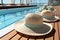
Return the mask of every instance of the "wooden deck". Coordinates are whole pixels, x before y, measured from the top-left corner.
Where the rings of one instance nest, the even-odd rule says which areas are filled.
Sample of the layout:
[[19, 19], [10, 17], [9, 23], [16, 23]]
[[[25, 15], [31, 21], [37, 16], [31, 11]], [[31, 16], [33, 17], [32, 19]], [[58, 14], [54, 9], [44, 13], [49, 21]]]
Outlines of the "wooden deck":
[[[52, 32], [47, 35], [43, 36], [37, 36], [37, 37], [25, 35], [16, 31], [15, 29], [10, 32], [2, 37], [1, 36], [0, 40], [60, 40], [60, 20], [56, 21], [58, 22], [49, 23], [52, 24], [54, 29], [53, 28]], [[55, 16], [56, 15], [60, 17], [60, 6], [55, 6], [54, 9], [55, 7], [57, 11], [55, 12]]]

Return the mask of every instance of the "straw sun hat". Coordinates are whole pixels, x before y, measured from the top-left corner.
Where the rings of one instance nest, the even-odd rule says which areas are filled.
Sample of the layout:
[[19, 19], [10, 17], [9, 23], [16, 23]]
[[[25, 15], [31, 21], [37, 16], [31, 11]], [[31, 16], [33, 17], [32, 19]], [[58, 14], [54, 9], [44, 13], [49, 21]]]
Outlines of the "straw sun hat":
[[50, 10], [51, 12], [55, 12], [57, 10], [53, 8], [55, 7], [52, 6], [48, 6], [50, 5], [46, 4], [38, 9], [40, 9], [40, 13], [41, 12], [44, 10]]
[[43, 16], [43, 21], [52, 22], [56, 21], [60, 18], [56, 16], [55, 15], [55, 14], [49, 10], [43, 10], [41, 13], [42, 18]]
[[[28, 35], [35, 36], [40, 36], [45, 35], [51, 32], [52, 30], [52, 25], [47, 23], [43, 23], [43, 19], [42, 16], [41, 16], [37, 14], [29, 14], [24, 18], [26, 19], [21, 22], [23, 23], [20, 22], [16, 24], [15, 25], [14, 29], [21, 33]], [[19, 23], [19, 27], [18, 25]], [[17, 25], [17, 26], [16, 27], [16, 25]]]

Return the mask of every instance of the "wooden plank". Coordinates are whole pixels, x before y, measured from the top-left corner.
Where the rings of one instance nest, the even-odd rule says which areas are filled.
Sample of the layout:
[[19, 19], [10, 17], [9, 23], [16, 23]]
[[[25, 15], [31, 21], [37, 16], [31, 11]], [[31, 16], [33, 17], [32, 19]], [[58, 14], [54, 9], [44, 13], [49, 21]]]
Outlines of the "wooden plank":
[[54, 40], [59, 40], [58, 30], [58, 26], [56, 21], [55, 26], [56, 27], [54, 27], [56, 31], [54, 36]]
[[39, 36], [41, 37], [36, 37], [36, 40], [45, 40], [45, 36]]
[[[55, 7], [57, 11], [56, 10], [56, 15], [60, 18], [60, 6], [57, 6]], [[60, 40], [60, 22], [58, 22], [57, 25], [58, 30], [59, 40]], [[59, 19], [59, 20], [60, 20], [60, 19]]]
[[1, 37], [0, 36], [0, 40], [2, 38], [13, 31], [15, 30], [13, 28], [13, 30], [6, 34]]
[[31, 40], [35, 40], [35, 37], [33, 36], [31, 36], [27, 39]]
[[21, 37], [18, 33], [16, 36], [11, 39], [12, 40], [17, 40]]
[[59, 40], [60, 40], [60, 22], [58, 22], [58, 26], [59, 34]]
[[23, 37], [19, 40], [27, 40], [29, 38]]
[[41, 39], [35, 39], [38, 40], [44, 40], [44, 38], [39, 38]]
[[28, 38], [30, 39], [28, 40], [44, 40], [44, 36], [34, 36], [36, 37], [32, 36]]
[[35, 39], [38, 40], [45, 40], [43, 39]]
[[[53, 29], [54, 30], [50, 31], [52, 32], [47, 35], [46, 36], [45, 40], [53, 40], [54, 38], [54, 36], [55, 30]], [[54, 28], [54, 24], [55, 23], [50, 23], [53, 27]]]
[[56, 15], [60, 15], [60, 6], [54, 6], [55, 10], [56, 9], [55, 13]]
[[28, 40], [29, 36], [27, 35], [22, 35], [22, 36], [20, 40]]
[[28, 39], [31, 40], [36, 40], [34, 39]]
[[3, 40], [8, 40], [17, 33], [15, 29], [14, 31], [13, 31], [2, 38], [0, 39]]

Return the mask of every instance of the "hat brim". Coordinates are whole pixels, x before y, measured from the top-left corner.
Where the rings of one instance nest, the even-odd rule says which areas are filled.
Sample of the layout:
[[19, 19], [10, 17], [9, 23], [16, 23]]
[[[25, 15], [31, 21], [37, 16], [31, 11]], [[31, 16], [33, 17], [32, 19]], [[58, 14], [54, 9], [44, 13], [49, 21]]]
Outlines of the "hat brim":
[[43, 21], [46, 22], [55, 22], [60, 18], [56, 16], [52, 17], [55, 18], [53, 21], [52, 18], [50, 20], [45, 18], [43, 18]]
[[[30, 28], [24, 25], [25, 24], [24, 21], [20, 21], [22, 22], [19, 22], [14, 25], [14, 29], [19, 32], [27, 35], [34, 36], [41, 36], [46, 35], [51, 32], [53, 28], [51, 24], [45, 23], [44, 22], [42, 27], [45, 27], [45, 29], [41, 29], [41, 27], [35, 27], [37, 28], [33, 27], [35, 28], [32, 27]], [[44, 31], [46, 30], [48, 32], [41, 33], [39, 33]], [[48, 28], [49, 26], [49, 30], [47, 30]], [[41, 32], [41, 30], [42, 30], [42, 31]]]

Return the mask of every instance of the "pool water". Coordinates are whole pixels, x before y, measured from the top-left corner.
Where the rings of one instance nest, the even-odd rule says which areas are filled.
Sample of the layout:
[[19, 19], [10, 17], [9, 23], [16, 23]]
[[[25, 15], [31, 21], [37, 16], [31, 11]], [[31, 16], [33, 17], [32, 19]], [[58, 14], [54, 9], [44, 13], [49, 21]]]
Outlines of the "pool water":
[[7, 27], [12, 24], [18, 21], [23, 19], [28, 13], [35, 13], [40, 11], [39, 8], [40, 7], [29, 7], [27, 8], [20, 8], [8, 9], [0, 10], [0, 30], [6, 27]]

